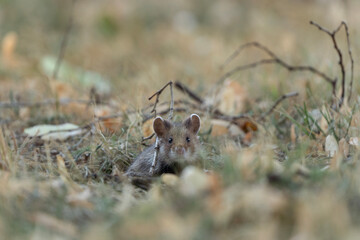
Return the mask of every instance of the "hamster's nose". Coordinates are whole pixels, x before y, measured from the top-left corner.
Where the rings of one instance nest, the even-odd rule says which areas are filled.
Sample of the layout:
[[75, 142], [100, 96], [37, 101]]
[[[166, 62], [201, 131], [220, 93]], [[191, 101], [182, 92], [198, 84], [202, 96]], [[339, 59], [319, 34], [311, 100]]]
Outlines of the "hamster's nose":
[[176, 147], [175, 150], [177, 154], [182, 155], [186, 152], [185, 151], [184, 147], [178, 146], [180, 147]]

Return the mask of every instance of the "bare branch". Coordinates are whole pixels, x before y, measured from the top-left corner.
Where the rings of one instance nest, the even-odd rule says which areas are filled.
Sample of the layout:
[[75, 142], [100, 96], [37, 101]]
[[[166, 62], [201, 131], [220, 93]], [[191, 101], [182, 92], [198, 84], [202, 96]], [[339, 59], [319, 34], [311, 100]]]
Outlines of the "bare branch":
[[253, 42], [242, 45], [227, 59], [231, 59], [226, 61], [227, 63], [234, 58], [245, 48], [253, 46], [254, 47], [262, 50], [266, 53], [272, 58], [268, 59], [263, 59], [256, 62], [245, 65], [238, 66], [225, 73], [218, 81], [218, 84], [222, 82], [227, 78], [240, 71], [256, 67], [260, 65], [273, 64], [275, 63], [280, 65], [285, 68], [289, 71], [307, 71], [319, 76], [329, 83], [330, 83], [333, 89], [333, 94], [336, 94], [336, 84], [337, 80], [331, 78], [324, 73], [311, 66], [292, 66], [285, 62], [270, 50], [268, 48], [257, 42]]
[[57, 78], [60, 67], [62, 60], [64, 57], [67, 44], [70, 31], [71, 31], [73, 25], [74, 9], [75, 4], [76, 0], [72, 0], [71, 12], [70, 13], [68, 24], [65, 30], [61, 44], [59, 53], [54, 69], [53, 76], [51, 76], [55, 79]]
[[348, 101], [350, 101], [351, 100], [353, 84], [353, 78], [354, 66], [354, 62], [350, 45], [350, 40], [348, 27], [346, 23], [346, 22], [343, 21], [342, 24], [344, 25], [346, 34], [347, 40], [348, 53], [350, 58], [351, 64], [351, 76], [349, 86], [349, 92]]
[[155, 133], [151, 134], [150, 136], [146, 137], [142, 137], [142, 142], [146, 141], [147, 140], [152, 139], [155, 135]]
[[[156, 116], [156, 108], [157, 104], [159, 101], [159, 97], [160, 95], [166, 87], [170, 85], [171, 99], [171, 100], [168, 119], [170, 120], [173, 118], [174, 104], [173, 91], [172, 86], [173, 82], [171, 81], [170, 81], [162, 88], [150, 97], [147, 99], [150, 100], [155, 96], [156, 96], [156, 100], [154, 104], [154, 106], [151, 112], [154, 112], [155, 118]], [[151, 176], [154, 172], [154, 169], [157, 163], [157, 159], [159, 150], [159, 140], [157, 136], [156, 139], [154, 156], [150, 170], [150, 171]]]
[[203, 104], [203, 99], [196, 94], [186, 86], [182, 83], [178, 81], [175, 82], [175, 87], [182, 92], [186, 94], [192, 99], [199, 103], [199, 104]]
[[153, 159], [152, 164], [150, 168], [149, 174], [150, 173], [152, 175], [154, 174], [154, 170], [157, 163], [158, 154], [160, 146], [159, 148], [159, 142], [160, 142], [158, 138], [159, 137], [156, 137], [155, 150]]
[[220, 67], [220, 69], [221, 69], [225, 68], [228, 64], [238, 56], [242, 51], [243, 50], [248, 47], [252, 45], [256, 44], [256, 42], [248, 42], [250, 43], [246, 43], [238, 47], [238, 48], [234, 53], [230, 55]]
[[173, 116], [174, 107], [174, 103], [173, 88], [173, 82], [170, 82], [170, 86], [171, 100], [169, 112], [168, 120], [172, 120]]
[[310, 21], [310, 24], [316, 26], [319, 30], [324, 32], [328, 34], [331, 38], [333, 42], [334, 47], [339, 57], [339, 62], [338, 62], [341, 72], [341, 91], [340, 102], [338, 103], [339, 107], [343, 104], [345, 95], [345, 88], [346, 74], [344, 65], [343, 60], [343, 56], [341, 51], [338, 46], [335, 35], [337, 34], [343, 25], [346, 26], [345, 23], [346, 22], [341, 22], [341, 24], [332, 32], [324, 28], [318, 24], [312, 21]]
[[152, 95], [152, 96], [147, 99], [150, 100], [155, 96], [156, 96], [156, 98], [155, 102], [153, 106], [153, 108], [151, 112], [151, 113], [155, 112], [154, 113], [155, 118], [157, 114], [156, 113], [156, 107], [159, 101], [159, 97], [160, 95], [167, 86], [172, 85], [172, 82], [171, 81], [169, 82], [165, 85], [158, 91]]

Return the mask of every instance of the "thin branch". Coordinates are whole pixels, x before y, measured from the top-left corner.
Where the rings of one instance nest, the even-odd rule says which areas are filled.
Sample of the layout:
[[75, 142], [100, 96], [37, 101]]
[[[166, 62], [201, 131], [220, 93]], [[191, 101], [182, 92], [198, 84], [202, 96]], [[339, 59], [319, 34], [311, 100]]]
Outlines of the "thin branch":
[[154, 155], [151, 167], [150, 168], [150, 172], [149, 170], [150, 175], [153, 175], [154, 173], [155, 167], [157, 163], [158, 154], [160, 146], [159, 145], [160, 142], [157, 136], [156, 139], [155, 148]]
[[173, 117], [174, 107], [174, 103], [173, 88], [173, 82], [170, 82], [170, 86], [171, 100], [168, 119], [169, 120], [171, 121]]
[[156, 98], [155, 102], [153, 106], [153, 108], [151, 112], [151, 113], [155, 112], [154, 113], [155, 118], [157, 115], [156, 111], [156, 107], [159, 101], [159, 97], [160, 95], [167, 86], [172, 85], [172, 82], [171, 81], [169, 82], [165, 85], [158, 91], [148, 98], [148, 100], [151, 100], [155, 95], [156, 97]]
[[146, 137], [142, 137], [142, 141], [140, 142], [142, 142], [152, 139], [155, 135], [155, 133], [151, 134], [150, 136]]
[[[173, 112], [179, 113], [184, 112], [186, 112], [190, 109], [186, 108], [175, 108], [174, 107]], [[149, 115], [144, 115], [143, 117], [143, 121], [142, 121], [143, 123], [147, 121], [148, 120], [153, 118], [153, 116]], [[170, 109], [167, 109], [158, 113], [159, 115], [163, 115], [169, 113], [170, 111]]]
[[294, 97], [299, 95], [299, 93], [297, 92], [290, 92], [292, 93], [285, 94], [280, 97], [267, 112], [264, 113], [260, 116], [259, 121], [260, 121], [264, 120], [267, 116], [271, 114], [278, 105], [284, 100], [288, 98]]
[[61, 44], [59, 54], [54, 68], [53, 75], [52, 77], [55, 79], [57, 78], [60, 67], [62, 60], [64, 57], [66, 48], [68, 41], [69, 34], [71, 30], [73, 25], [74, 9], [75, 4], [76, 0], [72, 0], [71, 10], [69, 18], [68, 24], [65, 30]]
[[[233, 53], [229, 59], [233, 59], [240, 53], [239, 49], [243, 49], [252, 46], [261, 50], [268, 54], [272, 58], [268, 59], [264, 59], [245, 65], [238, 66], [227, 72], [218, 80], [218, 84], [222, 82], [227, 78], [240, 71], [256, 67], [260, 65], [271, 64], [275, 63], [280, 65], [285, 68], [289, 71], [308, 71], [314, 74], [319, 76], [332, 85], [333, 88], [337, 85], [336, 84], [336, 79], [331, 78], [324, 73], [311, 66], [293, 66], [287, 63], [281, 59], [269, 49], [263, 45], [257, 42], [251, 42], [245, 44], [241, 46]], [[333, 93], [335, 92], [334, 88]]]
[[[155, 96], [156, 96], [156, 98], [153, 109], [152, 108], [151, 114], [153, 111], [156, 118], [156, 108], [157, 104], [159, 101], [159, 97], [160, 95], [166, 87], [170, 85], [171, 99], [171, 100], [168, 119], [171, 120], [172, 120], [173, 117], [174, 105], [173, 91], [172, 87], [173, 83], [174, 82], [170, 81], [162, 88], [150, 97], [147, 99], [150, 100]], [[151, 175], [154, 173], [154, 170], [157, 163], [158, 154], [160, 146], [159, 145], [159, 141], [158, 137], [156, 137], [155, 150], [153, 159], [152, 164], [149, 171]]]
[[351, 64], [351, 75], [349, 87], [349, 92], [348, 101], [350, 101], [351, 100], [353, 84], [353, 78], [354, 66], [354, 62], [350, 45], [350, 40], [348, 27], [346, 23], [346, 22], [343, 21], [342, 24], [344, 25], [346, 34], [347, 40], [348, 53], [350, 58]]
[[178, 81], [175, 82], [175, 87], [182, 92], [186, 94], [192, 99], [198, 103], [201, 104], [203, 104], [203, 99], [196, 94], [186, 86], [182, 83]]
[[344, 65], [343, 60], [343, 56], [341, 51], [338, 46], [335, 35], [339, 32], [339, 31], [343, 25], [346, 26], [345, 23], [346, 22], [341, 22], [341, 24], [332, 32], [324, 28], [318, 24], [312, 21], [310, 21], [310, 24], [315, 26], [316, 27], [321, 31], [324, 32], [330, 36], [332, 40], [334, 47], [339, 57], [339, 62], [338, 62], [341, 72], [341, 91], [340, 102], [338, 103], [339, 107], [343, 104], [345, 95], [345, 86], [346, 74]]

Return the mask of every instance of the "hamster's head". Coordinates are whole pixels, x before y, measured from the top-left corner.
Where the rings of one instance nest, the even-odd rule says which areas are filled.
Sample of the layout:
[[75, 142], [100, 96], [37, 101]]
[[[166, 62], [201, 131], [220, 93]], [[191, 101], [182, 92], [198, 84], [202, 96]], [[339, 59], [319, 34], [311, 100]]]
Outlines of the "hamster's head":
[[190, 162], [195, 160], [197, 151], [199, 147], [199, 142], [197, 134], [200, 128], [200, 117], [196, 114], [192, 114], [186, 119], [182, 122], [175, 122], [173, 123], [160, 117], [158, 117], [154, 120], [153, 127], [159, 141], [159, 155], [166, 161], [170, 163], [175, 162]]

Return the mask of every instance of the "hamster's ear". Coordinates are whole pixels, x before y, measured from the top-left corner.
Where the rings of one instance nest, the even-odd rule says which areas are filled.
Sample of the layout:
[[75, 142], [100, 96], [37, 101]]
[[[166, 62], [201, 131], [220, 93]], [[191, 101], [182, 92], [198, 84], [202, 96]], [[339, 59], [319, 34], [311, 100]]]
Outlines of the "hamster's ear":
[[153, 123], [153, 128], [155, 132], [158, 137], [164, 137], [166, 133], [170, 130], [171, 126], [171, 123], [168, 121], [163, 119], [163, 118], [159, 116], [157, 117], [156, 117]]
[[200, 118], [197, 114], [193, 114], [183, 122], [184, 126], [192, 132], [192, 133], [197, 134], [200, 128], [201, 123], [200, 122]]

